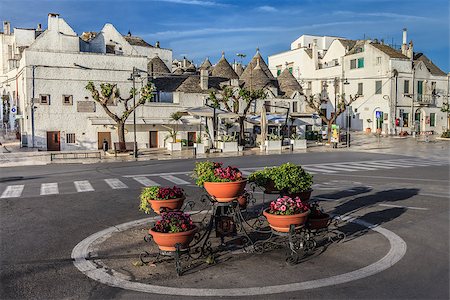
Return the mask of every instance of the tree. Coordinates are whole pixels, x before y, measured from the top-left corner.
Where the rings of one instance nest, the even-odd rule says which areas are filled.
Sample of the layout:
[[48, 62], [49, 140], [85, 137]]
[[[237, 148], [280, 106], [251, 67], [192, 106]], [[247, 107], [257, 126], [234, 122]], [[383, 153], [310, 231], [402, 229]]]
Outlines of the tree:
[[[135, 104], [130, 106], [129, 102], [136, 93], [136, 90], [130, 89], [130, 94], [127, 98], [123, 98], [120, 96], [120, 92], [116, 84], [106, 83], [100, 83], [100, 92], [96, 87], [92, 81], [89, 81], [85, 88], [90, 91], [94, 100], [101, 105], [108, 116], [116, 122], [119, 144], [121, 148], [125, 146], [125, 123], [130, 114], [139, 106], [144, 104], [147, 100], [150, 102], [153, 98], [153, 86], [149, 84], [141, 88], [140, 95]], [[111, 111], [109, 105], [116, 102], [123, 103], [124, 109], [123, 111], [119, 110], [115, 113]]]
[[182, 118], [182, 114], [179, 112], [175, 112], [170, 115], [170, 117], [171, 121], [175, 122], [175, 126], [172, 130], [172, 128], [168, 128], [170, 129], [170, 134], [168, 135], [172, 138], [172, 142], [175, 143], [176, 143], [178, 131], [178, 123], [181, 118]]
[[322, 111], [321, 106], [323, 100], [319, 98], [318, 99], [315, 95], [311, 95], [308, 99], [306, 96], [306, 101], [309, 107], [315, 110], [315, 111], [327, 125], [327, 130], [328, 142], [332, 141], [331, 140], [331, 125], [334, 124], [338, 116], [345, 112], [346, 108], [360, 97], [357, 93], [354, 97], [350, 95], [350, 99], [347, 104], [343, 96], [337, 104], [336, 113], [329, 118], [327, 118], [326, 114]]
[[[244, 146], [245, 142], [245, 138], [244, 123], [247, 115], [254, 102], [259, 99], [266, 99], [267, 95], [265, 91], [261, 89], [257, 90], [248, 90], [244, 88], [239, 89], [237, 92], [231, 87], [225, 87], [220, 93], [219, 98], [214, 91], [210, 92], [210, 98], [213, 103], [222, 103], [227, 111], [235, 113], [239, 115], [239, 127], [240, 131], [239, 136], [240, 145]], [[241, 111], [240, 103], [244, 103], [243, 110]]]
[[449, 116], [450, 110], [450, 106], [449, 102], [446, 102], [445, 104], [444, 102], [441, 108], [441, 112], [447, 113], [447, 120], [446, 129], [448, 132], [449, 128], [449, 125], [450, 121]]

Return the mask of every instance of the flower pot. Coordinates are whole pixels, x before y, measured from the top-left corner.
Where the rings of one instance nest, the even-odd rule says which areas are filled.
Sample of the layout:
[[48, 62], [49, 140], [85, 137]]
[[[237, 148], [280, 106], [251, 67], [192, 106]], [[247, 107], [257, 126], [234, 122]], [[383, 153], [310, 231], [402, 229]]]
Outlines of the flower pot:
[[168, 142], [167, 145], [167, 150], [170, 151], [180, 151], [182, 150], [182, 146], [181, 142], [175, 142], [177, 143], [172, 142]]
[[309, 190], [296, 193], [282, 193], [283, 197], [285, 195], [290, 197], [293, 198], [299, 197], [303, 202], [307, 202], [310, 200], [311, 196], [313, 190], [311, 189], [309, 189]]
[[381, 128], [377, 128], [376, 131], [377, 134], [381, 134], [382, 133], [382, 129]]
[[153, 239], [158, 246], [160, 250], [167, 251], [176, 251], [175, 245], [180, 243], [182, 249], [186, 249], [191, 241], [192, 241], [197, 230], [197, 227], [196, 227], [188, 231], [175, 233], [164, 233], [155, 231], [153, 227], [149, 230], [149, 234], [152, 235]]
[[216, 201], [221, 202], [230, 202], [237, 199], [241, 195], [243, 194], [248, 179], [244, 179], [240, 181], [230, 182], [205, 182], [204, 187], [208, 194], [213, 197]]
[[370, 129], [369, 127], [365, 129], [365, 132], [368, 134], [372, 133], [371, 132], [371, 127]]
[[266, 151], [270, 151], [281, 150], [282, 148], [282, 143], [281, 139], [280, 141], [269, 140], [265, 140], [265, 147]]
[[309, 229], [322, 229], [328, 227], [328, 226], [330, 222], [331, 218], [329, 214], [323, 214], [320, 216], [309, 216], [306, 224]]
[[291, 139], [290, 142], [291, 145], [293, 145], [293, 149], [306, 149], [307, 147], [306, 139], [296, 140]]
[[227, 142], [219, 141], [218, 144], [218, 148], [223, 150], [221, 151], [223, 152], [237, 152], [238, 150], [238, 143], [236, 142]]
[[291, 215], [278, 215], [272, 214], [267, 211], [270, 209], [267, 209], [263, 211], [263, 215], [266, 217], [269, 224], [271, 228], [279, 232], [289, 232], [290, 226], [291, 225], [299, 226], [305, 223], [307, 219], [307, 217], [310, 212], [310, 210], [307, 211], [303, 213]]
[[264, 193], [269, 194], [279, 194], [280, 191], [276, 190], [275, 185], [274, 187], [274, 182], [271, 180], [269, 180], [264, 187]]
[[184, 197], [174, 199], [160, 200], [147, 200], [150, 204], [153, 210], [156, 214], [160, 214], [161, 209], [174, 210], [179, 210], [182, 206], [186, 196], [182, 196]]

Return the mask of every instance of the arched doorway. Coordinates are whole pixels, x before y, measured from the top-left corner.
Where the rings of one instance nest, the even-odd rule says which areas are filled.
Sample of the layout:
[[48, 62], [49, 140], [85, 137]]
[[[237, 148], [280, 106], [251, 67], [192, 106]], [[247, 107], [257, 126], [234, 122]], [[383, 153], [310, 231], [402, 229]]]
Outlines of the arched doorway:
[[421, 108], [417, 108], [414, 115], [414, 131], [418, 133], [419, 133], [425, 129], [426, 127], [426, 123], [425, 125], [426, 120], [426, 116], [425, 111]]

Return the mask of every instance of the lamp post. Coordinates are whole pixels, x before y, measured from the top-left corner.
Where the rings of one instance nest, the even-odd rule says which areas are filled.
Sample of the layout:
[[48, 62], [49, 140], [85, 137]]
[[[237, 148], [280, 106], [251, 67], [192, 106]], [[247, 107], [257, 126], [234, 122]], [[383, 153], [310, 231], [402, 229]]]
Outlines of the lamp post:
[[218, 108], [218, 103], [209, 104], [208, 101], [210, 101], [210, 97], [206, 98], [205, 106], [207, 106], [213, 109], [213, 134], [214, 138], [213, 143], [211, 149], [216, 149], [215, 146], [215, 141], [217, 138], [216, 113], [216, 108]]
[[34, 113], [35, 107], [34, 109], [35, 90], [35, 72], [36, 66], [34, 65], [32, 65], [32, 90], [31, 109], [31, 121], [32, 139], [32, 148], [34, 148], [35, 144], [35, 118]]

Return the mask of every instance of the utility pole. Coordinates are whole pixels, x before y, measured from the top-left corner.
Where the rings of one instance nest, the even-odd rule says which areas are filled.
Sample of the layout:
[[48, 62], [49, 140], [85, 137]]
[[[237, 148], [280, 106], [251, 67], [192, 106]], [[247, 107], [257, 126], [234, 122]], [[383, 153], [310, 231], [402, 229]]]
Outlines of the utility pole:
[[137, 158], [138, 156], [137, 150], [136, 127], [136, 100], [135, 81], [135, 77], [137, 77], [141, 75], [137, 74], [137, 71], [135, 67], [133, 67], [133, 70], [131, 75], [133, 84], [133, 107], [135, 108], [133, 111], [133, 133], [134, 139], [133, 152], [134, 158]]
[[35, 126], [34, 113], [35, 107], [34, 109], [35, 90], [35, 72], [36, 66], [34, 65], [32, 65], [32, 90], [31, 109], [31, 118], [32, 136], [32, 148], [36, 147], [35, 146]]

